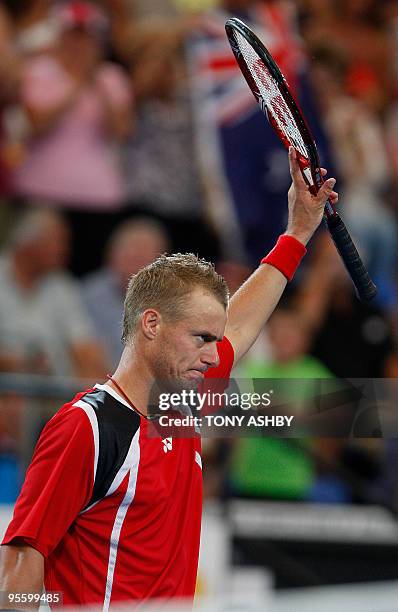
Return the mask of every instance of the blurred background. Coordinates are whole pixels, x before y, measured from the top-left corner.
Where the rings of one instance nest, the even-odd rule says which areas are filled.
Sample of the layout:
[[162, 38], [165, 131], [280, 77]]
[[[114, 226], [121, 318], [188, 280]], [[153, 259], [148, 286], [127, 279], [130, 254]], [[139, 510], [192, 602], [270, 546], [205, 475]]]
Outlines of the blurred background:
[[[270, 129], [240, 73], [225, 36], [224, 23], [229, 16], [238, 16], [252, 26], [276, 59], [298, 99], [316, 139], [322, 163], [338, 180], [339, 208], [380, 291], [373, 303], [360, 304], [327, 236], [321, 228], [311, 242], [305, 261], [261, 337], [234, 374], [243, 378], [323, 379], [337, 377], [398, 379], [398, 223], [398, 4], [397, 0], [104, 0], [95, 2], [36, 0], [1, 0], [0, 9], [0, 439], [0, 532], [4, 529], [44, 422], [76, 391], [102, 381], [115, 367], [121, 353], [121, 316], [127, 279], [162, 252], [190, 251], [212, 260], [234, 293], [286, 228], [289, 175], [286, 153]], [[275, 601], [291, 611], [290, 594], [309, 611], [314, 589], [332, 588], [313, 605], [315, 610], [329, 610], [325, 602], [362, 601], [355, 609], [375, 611], [383, 596], [397, 587], [372, 583], [398, 579], [398, 443], [397, 439], [204, 439], [205, 515], [198, 592], [203, 597], [235, 592], [246, 598], [242, 609], [249, 609], [250, 593], [259, 592], [258, 609], [269, 610]], [[370, 583], [357, 595], [354, 587], [330, 587], [345, 584]], [[308, 409], [305, 396], [300, 399], [300, 412]]]

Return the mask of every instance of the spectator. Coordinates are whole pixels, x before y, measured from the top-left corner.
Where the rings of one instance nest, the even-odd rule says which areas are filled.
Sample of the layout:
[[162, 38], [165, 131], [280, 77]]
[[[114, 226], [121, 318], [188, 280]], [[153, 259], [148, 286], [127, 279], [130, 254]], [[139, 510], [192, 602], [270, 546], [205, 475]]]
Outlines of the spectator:
[[30, 128], [27, 115], [23, 107], [19, 103], [16, 85], [17, 78], [19, 85], [21, 69], [24, 60], [37, 54], [52, 51], [56, 43], [59, 33], [59, 28], [56, 20], [52, 12], [52, 0], [20, 0], [16, 2], [11, 0], [5, 0], [3, 4], [8, 13], [9, 23], [12, 29], [12, 46], [14, 54], [14, 59], [2, 49], [2, 54], [10, 76], [12, 75], [14, 81], [13, 96], [8, 96], [7, 105], [3, 112], [4, 140], [2, 148], [2, 156], [7, 166], [12, 170], [22, 163], [25, 153], [26, 140], [29, 136]]
[[155, 214], [166, 224], [176, 250], [196, 252], [213, 260], [218, 256], [217, 239], [209, 225], [204, 207], [203, 191], [199, 176], [194, 141], [194, 129], [180, 27], [167, 21], [145, 22], [132, 30], [133, 34], [125, 53], [130, 62], [133, 87], [136, 96], [137, 114], [136, 126], [125, 146], [125, 171], [129, 207], [146, 213]]
[[30, 209], [21, 219], [10, 236], [8, 248], [1, 258], [0, 264], [0, 366], [2, 370], [88, 377], [103, 376], [105, 369], [101, 351], [83, 307], [77, 285], [64, 270], [69, 251], [69, 234], [67, 225], [57, 211]]
[[[253, 497], [264, 497], [280, 499], [303, 499], [311, 495], [311, 489], [315, 482], [315, 466], [311, 456], [309, 442], [305, 440], [252, 437], [237, 439], [233, 453], [230, 477], [234, 494]], [[285, 399], [290, 407], [289, 413], [293, 410], [298, 414], [305, 412], [308, 400], [313, 394], [312, 378], [330, 378], [330, 372], [322, 363], [307, 353], [311, 340], [311, 329], [306, 319], [294, 308], [285, 306], [277, 310], [271, 318], [267, 327], [272, 360], [248, 357], [239, 368], [239, 376], [252, 380], [256, 391], [273, 384], [268, 379], [286, 379], [286, 395]], [[335, 492], [335, 498], [330, 497], [330, 501], [342, 501], [340, 486]], [[294, 387], [289, 383], [292, 379], [297, 379]], [[283, 403], [283, 399], [278, 396], [278, 401]]]
[[129, 278], [140, 269], [150, 263], [158, 256], [168, 250], [168, 239], [165, 231], [159, 223], [149, 218], [139, 218], [134, 220], [126, 221], [117, 228], [110, 238], [106, 253], [105, 266], [98, 271], [88, 276], [83, 283], [83, 297], [89, 313], [95, 326], [98, 338], [102, 341], [104, 350], [108, 350], [107, 360], [111, 368], [116, 367], [121, 355], [123, 348], [121, 340], [122, 332], [122, 318], [124, 298]]
[[154, 15], [164, 17], [175, 17], [176, 13], [176, 2], [172, 0], [135, 0], [134, 2], [136, 13], [138, 19], [146, 18]]
[[246, 378], [291, 378], [296, 379], [327, 378], [331, 377], [331, 372], [324, 366], [322, 362], [308, 354], [311, 343], [312, 329], [308, 321], [296, 307], [280, 306], [271, 318], [267, 327], [267, 338], [270, 345], [272, 359], [267, 361], [258, 357], [252, 358], [248, 356], [244, 362], [244, 373]]
[[15, 151], [10, 149], [6, 132], [5, 117], [4, 112], [7, 105], [15, 99], [18, 85], [20, 64], [19, 59], [14, 46], [12, 23], [7, 12], [0, 5], [0, 197], [8, 192], [9, 188], [9, 173]]
[[[117, 164], [114, 145], [124, 137], [129, 127], [131, 107], [131, 98], [129, 84], [121, 68], [101, 60], [105, 32], [107, 24], [104, 14], [89, 2], [72, 2], [58, 10], [57, 17], [61, 31], [59, 43], [54, 54], [43, 54], [26, 61], [23, 69], [21, 95], [21, 103], [30, 121], [31, 137], [27, 144], [26, 159], [14, 174], [14, 189], [18, 195], [48, 200], [58, 207], [67, 209], [71, 225], [73, 245], [71, 267], [78, 274], [89, 271], [99, 265], [102, 247], [108, 235], [124, 197], [122, 177]], [[87, 233], [94, 228], [90, 233], [91, 248], [87, 249], [86, 241]]]
[[[347, 89], [353, 96], [363, 100], [375, 111], [381, 111], [385, 105], [391, 55], [391, 48], [382, 19], [382, 8], [385, 3], [372, 0], [342, 0], [332, 1], [328, 0], [324, 3], [312, 3], [304, 30], [304, 35], [307, 42], [311, 47], [322, 45], [327, 41], [337, 52], [342, 54], [347, 59], [347, 74], [346, 83]], [[320, 4], [327, 5], [320, 9]], [[329, 35], [333, 30], [333, 38]], [[314, 12], [314, 4], [317, 8]]]
[[398, 241], [398, 228], [396, 219], [392, 211], [384, 202], [383, 193], [391, 178], [391, 165], [388, 158], [381, 121], [378, 116], [367, 102], [349, 95], [345, 92], [346, 68], [345, 60], [329, 46], [317, 49], [314, 74], [320, 102], [324, 112], [325, 122], [334, 151], [339, 173], [343, 181], [340, 195], [341, 211], [367, 263], [369, 271], [379, 288], [378, 302], [384, 307], [391, 310], [397, 309], [398, 304], [394, 282]]
[[315, 255], [299, 287], [297, 303], [314, 328], [314, 335], [311, 353], [323, 362], [333, 374], [342, 378], [376, 378], [388, 375], [388, 368], [392, 369], [397, 356], [394, 351], [394, 341], [391, 323], [383, 310], [372, 302], [368, 303], [359, 301], [355, 295], [351, 281], [341, 261], [329, 236], [319, 236]]
[[232, 296], [239, 288], [249, 277], [252, 271], [249, 267], [235, 261], [234, 260], [230, 261], [219, 261], [216, 266], [218, 273], [222, 275], [226, 281], [231, 295]]

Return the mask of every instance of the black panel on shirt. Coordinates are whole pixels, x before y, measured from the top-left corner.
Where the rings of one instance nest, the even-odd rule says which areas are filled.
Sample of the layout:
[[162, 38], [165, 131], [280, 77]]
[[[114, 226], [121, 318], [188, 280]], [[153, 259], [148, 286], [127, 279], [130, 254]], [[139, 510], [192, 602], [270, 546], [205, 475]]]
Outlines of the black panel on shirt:
[[105, 495], [125, 460], [132, 440], [140, 425], [140, 416], [131, 409], [124, 405], [104, 390], [95, 390], [80, 398], [93, 408], [97, 417], [99, 433], [99, 447], [98, 462], [92, 497], [86, 507], [103, 498]]

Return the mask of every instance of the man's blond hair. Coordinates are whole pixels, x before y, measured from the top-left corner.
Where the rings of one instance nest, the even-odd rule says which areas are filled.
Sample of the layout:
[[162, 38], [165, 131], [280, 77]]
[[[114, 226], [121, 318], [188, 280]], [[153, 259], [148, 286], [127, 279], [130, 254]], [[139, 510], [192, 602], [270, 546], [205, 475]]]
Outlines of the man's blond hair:
[[150, 308], [157, 309], [166, 321], [175, 321], [183, 317], [188, 295], [197, 287], [203, 288], [216, 298], [223, 307], [227, 309], [229, 294], [227, 285], [223, 277], [216, 272], [213, 264], [190, 253], [186, 254], [177, 253], [172, 255], [163, 255], [131, 277], [124, 302], [124, 315], [122, 340], [126, 345], [134, 334], [139, 320], [144, 311]]

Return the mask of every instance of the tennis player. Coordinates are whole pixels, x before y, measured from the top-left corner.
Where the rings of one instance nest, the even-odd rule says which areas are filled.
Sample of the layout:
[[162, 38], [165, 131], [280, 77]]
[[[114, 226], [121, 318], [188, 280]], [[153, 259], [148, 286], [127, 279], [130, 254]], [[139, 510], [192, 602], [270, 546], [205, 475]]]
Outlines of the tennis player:
[[302, 178], [295, 155], [291, 149], [289, 159], [293, 182], [288, 194], [289, 218], [287, 231], [231, 300], [227, 315], [228, 291], [225, 282], [208, 263], [192, 255], [162, 256], [132, 277], [126, 295], [124, 317], [124, 351], [116, 372], [108, 382], [81, 393], [61, 408], [45, 427], [39, 440], [11, 521], [1, 547], [0, 589], [3, 593], [2, 609], [28, 609], [27, 604], [14, 602], [13, 594], [41, 593], [44, 584], [47, 592], [61, 592], [64, 605], [99, 604], [107, 611], [114, 602], [194, 597], [197, 570], [202, 506], [200, 440], [198, 436], [162, 439], [148, 436], [148, 398], [153, 381], [160, 379], [182, 388], [195, 386], [208, 377], [228, 379], [232, 367], [249, 349], [274, 308], [306, 251], [305, 246], [322, 219], [324, 206], [328, 196], [337, 201], [333, 179], [327, 180], [316, 197], [310, 194]]

